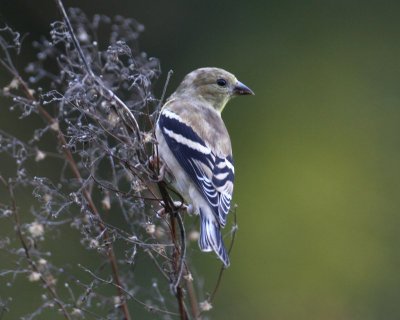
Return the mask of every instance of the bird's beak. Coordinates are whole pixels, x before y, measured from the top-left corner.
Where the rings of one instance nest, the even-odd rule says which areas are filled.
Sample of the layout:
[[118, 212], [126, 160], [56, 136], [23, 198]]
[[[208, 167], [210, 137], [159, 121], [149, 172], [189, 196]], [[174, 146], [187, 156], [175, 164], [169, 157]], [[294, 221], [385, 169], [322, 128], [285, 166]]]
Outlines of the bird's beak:
[[236, 95], [255, 95], [253, 91], [248, 87], [239, 81], [237, 81], [237, 82], [233, 89], [233, 93]]

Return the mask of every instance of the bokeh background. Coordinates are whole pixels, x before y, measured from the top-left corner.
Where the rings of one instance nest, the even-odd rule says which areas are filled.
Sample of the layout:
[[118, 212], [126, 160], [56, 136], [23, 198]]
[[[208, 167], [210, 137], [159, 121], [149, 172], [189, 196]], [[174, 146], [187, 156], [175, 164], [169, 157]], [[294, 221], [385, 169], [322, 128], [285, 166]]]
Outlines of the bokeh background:
[[[225, 275], [213, 309], [208, 315], [214, 319], [327, 320], [334, 319], [391, 320], [400, 319], [400, 169], [400, 1], [327, 0], [311, 1], [247, 1], [231, 0], [209, 1], [135, 1], [131, 0], [97, 1], [66, 1], [65, 6], [79, 6], [87, 13], [121, 14], [135, 18], [147, 27], [140, 41], [141, 49], [160, 59], [164, 75], [160, 82], [159, 94], [168, 69], [175, 70], [168, 93], [175, 88], [185, 74], [198, 67], [216, 66], [228, 69], [255, 91], [256, 96], [239, 98], [230, 103], [223, 115], [232, 137], [237, 174], [234, 199], [238, 206], [239, 231], [232, 256], [232, 264]], [[23, 33], [30, 32], [23, 48], [29, 52], [30, 40], [49, 31], [49, 23], [59, 17], [53, 1], [0, 0], [0, 18]], [[0, 100], [0, 128], [25, 136], [23, 129], [5, 109], [5, 102]], [[211, 280], [216, 278], [216, 265], [206, 266], [213, 260], [207, 257], [202, 268]], [[11, 311], [3, 319], [13, 319], [20, 314], [25, 305], [11, 305]], [[63, 254], [88, 254], [71, 244]], [[23, 288], [20, 295], [34, 298], [30, 288]], [[0, 295], [7, 290], [0, 281]], [[1, 70], [0, 76], [3, 80], [6, 74]]]

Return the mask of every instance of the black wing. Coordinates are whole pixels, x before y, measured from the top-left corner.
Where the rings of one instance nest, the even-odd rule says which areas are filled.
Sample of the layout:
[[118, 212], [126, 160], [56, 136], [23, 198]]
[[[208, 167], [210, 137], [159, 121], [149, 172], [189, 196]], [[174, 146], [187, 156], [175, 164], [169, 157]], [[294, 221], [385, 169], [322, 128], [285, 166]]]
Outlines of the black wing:
[[221, 226], [226, 225], [226, 217], [229, 212], [231, 203], [233, 188], [234, 174], [233, 160], [231, 154], [225, 157], [217, 156], [199, 135], [189, 126], [183, 122], [181, 118], [174, 113], [168, 110], [164, 110], [161, 114], [158, 123], [164, 137], [170, 149], [178, 162], [195, 183], [203, 196], [210, 205], [217, 219]]

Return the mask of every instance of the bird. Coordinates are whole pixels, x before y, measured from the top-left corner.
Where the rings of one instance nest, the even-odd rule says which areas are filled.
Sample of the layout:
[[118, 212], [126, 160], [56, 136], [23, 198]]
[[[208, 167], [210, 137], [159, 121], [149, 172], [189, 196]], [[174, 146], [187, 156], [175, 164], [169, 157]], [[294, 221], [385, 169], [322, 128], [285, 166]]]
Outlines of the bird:
[[194, 213], [200, 215], [200, 232], [198, 243], [201, 251], [206, 252], [214, 251], [226, 269], [230, 264], [230, 260], [222, 238], [221, 230], [226, 224], [226, 219], [231, 207], [234, 179], [234, 167], [230, 137], [221, 115], [226, 105], [233, 97], [243, 95], [254, 95], [253, 91], [241, 82], [232, 74], [224, 69], [213, 67], [198, 68], [186, 75], [176, 90], [166, 101], [162, 107], [157, 121], [155, 133], [156, 137], [159, 157], [168, 175], [172, 177], [171, 184], [182, 196]]

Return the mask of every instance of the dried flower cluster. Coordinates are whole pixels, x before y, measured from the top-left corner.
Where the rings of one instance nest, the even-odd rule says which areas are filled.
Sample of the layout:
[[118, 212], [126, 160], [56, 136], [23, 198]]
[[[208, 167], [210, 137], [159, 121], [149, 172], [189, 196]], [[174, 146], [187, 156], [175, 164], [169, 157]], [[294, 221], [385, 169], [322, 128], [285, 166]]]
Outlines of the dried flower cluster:
[[[194, 219], [188, 219], [185, 228], [182, 210], [173, 203], [181, 198], [159, 179], [157, 149], [153, 128], [162, 99], [156, 99], [153, 91], [154, 83], [161, 74], [158, 60], [138, 51], [138, 38], [144, 27], [134, 20], [118, 17], [111, 19], [102, 15], [95, 15], [91, 20], [78, 9], [70, 9], [63, 21], [54, 22], [51, 26], [50, 38], [32, 42], [37, 51], [37, 57], [21, 73], [13, 63], [21, 48], [20, 35], [7, 26], [0, 30], [0, 64], [11, 76], [9, 84], [2, 89], [2, 95], [12, 100], [10, 110], [19, 113], [20, 119], [41, 119], [43, 124], [33, 130], [30, 141], [22, 141], [16, 137], [0, 130], [0, 159], [13, 170], [5, 173], [0, 167], [0, 220], [13, 222], [13, 234], [0, 235], [0, 250], [9, 264], [0, 263], [0, 280], [10, 286], [23, 274], [27, 282], [42, 284], [42, 301], [24, 319], [40, 318], [45, 313], [51, 315], [60, 314], [66, 319], [129, 319], [136, 316], [161, 319], [196, 319], [205, 311], [211, 310], [213, 294], [205, 296], [203, 282], [190, 263], [190, 252], [186, 249], [199, 238]], [[63, 261], [61, 254], [67, 247], [81, 246], [95, 257], [91, 264]], [[12, 297], [0, 297], [0, 316], [13, 306]], [[34, 196], [27, 207], [19, 198], [21, 193]], [[76, 243], [66, 244], [65, 234]], [[202, 296], [204, 302], [198, 303], [196, 295]], [[163, 207], [163, 215], [155, 214]], [[60, 12], [64, 10], [59, 1]]]

